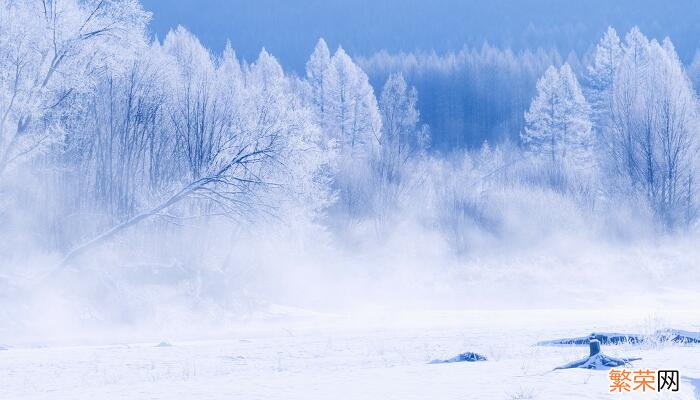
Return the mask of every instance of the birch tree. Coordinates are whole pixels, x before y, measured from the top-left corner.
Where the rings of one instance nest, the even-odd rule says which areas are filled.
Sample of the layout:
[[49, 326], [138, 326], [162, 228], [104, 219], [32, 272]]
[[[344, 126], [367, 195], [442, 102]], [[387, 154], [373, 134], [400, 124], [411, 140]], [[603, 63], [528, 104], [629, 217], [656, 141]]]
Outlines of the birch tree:
[[418, 95], [416, 89], [408, 86], [403, 76], [399, 74], [392, 74], [383, 86], [379, 103], [382, 120], [382, 128], [380, 140], [381, 150], [381, 158], [380, 162], [384, 175], [391, 180], [397, 179], [398, 172], [409, 160], [425, 151], [429, 141], [429, 134], [427, 125], [419, 125], [419, 112], [417, 106]]
[[89, 92], [107, 71], [119, 69], [121, 64], [133, 58], [133, 50], [144, 43], [144, 29], [149, 17], [136, 0], [88, 0], [84, 1], [70, 0], [62, 1], [2, 0], [0, 7], [0, 176], [18, 161], [39, 153], [50, 143], [61, 139], [63, 132], [62, 121], [47, 117], [53, 115], [70, 100]]
[[324, 159], [319, 150], [320, 134], [313, 121], [311, 112], [295, 96], [288, 79], [276, 59], [263, 49], [255, 63], [241, 70], [231, 51], [226, 53], [217, 68], [208, 53], [186, 30], [178, 29], [166, 38], [163, 49], [174, 67], [172, 94], [168, 97], [172, 103], [162, 109], [171, 121], [169, 135], [174, 138], [172, 168], [177, 172], [167, 186], [154, 193], [150, 201], [101, 233], [78, 245], [65, 256], [63, 266], [89, 249], [108, 240], [126, 229], [156, 216], [164, 216], [170, 219], [215, 215], [230, 217], [244, 217], [258, 210], [273, 211], [280, 203], [279, 189], [292, 194], [305, 193], [305, 200], [313, 200], [324, 206], [328, 193], [318, 172]]
[[615, 127], [609, 146], [614, 169], [630, 193], [636, 193], [645, 199], [659, 221], [669, 229], [689, 222], [695, 216], [695, 179], [696, 175], [694, 156], [698, 149], [697, 129], [698, 125], [697, 100], [691, 84], [669, 39], [660, 44], [655, 40], [650, 41], [635, 27], [626, 37], [623, 58], [615, 78], [613, 119]]

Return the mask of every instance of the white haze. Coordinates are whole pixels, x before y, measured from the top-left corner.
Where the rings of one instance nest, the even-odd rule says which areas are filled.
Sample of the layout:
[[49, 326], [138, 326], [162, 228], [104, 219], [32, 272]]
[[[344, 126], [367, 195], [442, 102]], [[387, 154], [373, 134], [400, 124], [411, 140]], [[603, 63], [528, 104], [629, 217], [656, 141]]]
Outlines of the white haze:
[[[601, 110], [600, 96], [617, 96], [602, 90], [591, 94], [587, 71], [574, 76], [563, 67], [551, 73], [577, 88], [571, 100], [584, 120], [565, 120], [589, 142], [566, 149], [555, 167], [547, 164], [550, 149], [527, 143], [559, 134], [538, 126], [537, 99], [529, 109], [529, 136], [517, 131], [477, 148], [430, 149], [428, 138], [443, 134], [424, 125], [417, 107], [420, 97], [402, 75], [389, 73], [377, 87], [341, 48], [331, 50], [320, 40], [303, 77], [286, 74], [273, 56], [263, 50], [255, 63], [240, 62], [231, 48], [213, 55], [182, 27], [173, 31], [160, 43], [145, 38], [147, 16], [135, 0], [111, 1], [96, 24], [109, 22], [120, 28], [109, 36], [75, 44], [80, 23], [89, 13], [85, 2], [67, 1], [60, 13], [68, 61], [43, 89], [36, 78], [48, 73], [47, 61], [17, 44], [20, 36], [50, 57], [56, 51], [47, 40], [40, 11], [29, 1], [0, 1], [0, 60], [4, 72], [26, 59], [26, 76], [1, 75], [0, 112], [7, 112], [3, 125], [0, 189], [0, 344], [69, 343], [211, 336], [273, 318], [277, 312], [371, 315], [378, 310], [462, 309], [689, 307], [697, 300], [700, 281], [697, 210], [697, 106], [694, 92], [671, 46], [631, 35], [660, 62], [648, 76], [631, 78], [621, 73], [610, 78], [649, 91], [668, 87], [671, 99], [688, 99], [683, 120], [675, 121], [688, 136], [682, 151], [685, 158], [668, 170], [689, 189], [659, 199], [654, 181], [619, 169], [616, 134], [604, 118], [620, 122], [620, 110]], [[72, 250], [146, 211], [149, 217], [72, 256]], [[203, 179], [212, 179], [169, 207], [151, 213], [163, 200]], [[264, 148], [264, 157], [238, 162], [224, 173], [218, 172], [241, 151]], [[654, 112], [637, 104], [626, 111], [641, 115], [628, 124], [632, 126]], [[207, 142], [201, 156], [189, 153], [189, 140]], [[139, 152], [126, 145], [107, 143], [111, 137], [142, 143]], [[667, 82], [648, 77], [657, 71], [668, 72]], [[134, 99], [143, 109], [122, 115]], [[585, 157], [596, 159], [595, 166], [580, 171]], [[193, 124], [184, 116], [204, 112]], [[162, 153], [143, 155], [154, 148]]]

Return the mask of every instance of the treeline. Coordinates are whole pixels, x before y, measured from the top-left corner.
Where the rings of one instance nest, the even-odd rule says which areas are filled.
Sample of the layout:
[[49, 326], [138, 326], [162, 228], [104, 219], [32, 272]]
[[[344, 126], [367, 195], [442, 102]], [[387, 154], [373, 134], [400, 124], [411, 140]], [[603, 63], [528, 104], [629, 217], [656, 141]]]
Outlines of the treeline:
[[429, 143], [429, 130], [419, 124], [415, 92], [400, 75], [391, 75], [377, 100], [366, 75], [340, 47], [333, 55], [321, 39], [308, 63], [305, 79], [286, 74], [275, 58], [263, 49], [254, 63], [242, 63], [229, 45], [221, 55], [213, 55], [184, 27], [171, 31], [162, 42], [146, 39], [145, 28], [149, 17], [135, 0], [44, 2], [7, 0], [0, 7], [0, 62], [2, 66], [0, 112], [2, 119], [0, 170], [4, 196], [3, 215], [6, 235], [25, 231], [49, 250], [65, 254], [63, 265], [134, 226], [146, 222], [168, 227], [197, 218], [232, 218], [235, 224], [251, 224], [257, 217], [293, 215], [301, 221], [314, 221], [328, 209], [352, 216], [369, 213], [378, 197], [374, 187], [400, 180], [402, 165], [424, 153]]
[[686, 71], [668, 37], [661, 42], [647, 38], [635, 27], [621, 40], [611, 27], [590, 54], [581, 61], [573, 52], [564, 60], [558, 53], [542, 51], [517, 53], [484, 45], [480, 50], [470, 49], [447, 55], [405, 53], [392, 55], [383, 52], [359, 61], [377, 83], [390, 73], [401, 72], [419, 91], [421, 116], [431, 127], [433, 148], [443, 153], [473, 151], [486, 142], [508, 148], [518, 147], [523, 149], [516, 166], [508, 165], [502, 168], [535, 168], [541, 171], [528, 173], [530, 183], [536, 181], [556, 189], [585, 195], [590, 206], [602, 207], [601, 201], [613, 206], [619, 202], [637, 199], [648, 208], [656, 222], [671, 230], [692, 225], [697, 215], [696, 197], [698, 105], [692, 82], [697, 76], [698, 57]]
[[311, 50], [303, 77], [286, 73], [275, 57], [263, 49], [251, 64], [240, 60], [230, 45], [220, 54], [213, 54], [184, 28], [173, 29], [162, 42], [146, 37], [149, 16], [135, 0], [42, 2], [31, 0], [0, 0], [0, 257], [0, 283], [7, 293], [21, 293], [7, 282], [41, 280], [63, 271], [70, 288], [85, 282], [84, 292], [107, 305], [128, 303], [138, 316], [148, 303], [157, 314], [161, 298], [195, 300], [199, 306], [230, 310], [240, 297], [284, 287], [328, 268], [400, 270], [411, 263], [434, 273], [461, 256], [485, 257], [534, 251], [555, 253], [562, 243], [599, 243], [687, 231], [698, 225], [698, 98], [670, 40], [649, 40], [636, 28], [621, 38], [609, 28], [587, 62], [542, 51], [515, 53], [487, 47], [446, 57], [380, 54], [362, 63], [374, 80], [340, 47], [331, 51], [322, 39]]
[[537, 162], [546, 163], [553, 173], [567, 175], [571, 179], [586, 180], [599, 197], [622, 197], [638, 199], [650, 208], [657, 222], [669, 229], [689, 226], [697, 217], [697, 153], [700, 144], [697, 96], [669, 38], [660, 42], [646, 38], [637, 28], [631, 29], [622, 42], [614, 29], [609, 28], [596, 48], [593, 60], [583, 77], [584, 91], [567, 63], [558, 70], [551, 66], [537, 83], [537, 93], [525, 115], [526, 126], [521, 136], [526, 155]]
[[332, 52], [321, 38], [311, 53], [303, 77], [286, 74], [277, 60], [263, 49], [252, 64], [240, 61], [231, 46], [215, 56], [184, 28], [173, 29], [161, 42], [148, 39], [145, 32], [149, 16], [135, 0], [46, 2], [5, 0], [0, 6], [0, 185], [2, 189], [2, 229], [9, 253], [21, 254], [12, 244], [19, 241], [37, 243], [42, 250], [63, 256], [64, 265], [137, 225], [156, 237], [196, 221], [226, 220], [235, 226], [251, 227], [268, 218], [335, 227], [371, 220], [386, 230], [407, 215], [426, 228], [460, 238], [468, 228], [496, 237], [507, 234], [509, 209], [546, 193], [587, 216], [609, 215], [630, 202], [643, 205], [636, 211], [668, 230], [691, 226], [697, 217], [697, 100], [688, 77], [669, 40], [651, 41], [635, 28], [621, 42], [612, 28], [606, 33], [588, 64], [543, 51], [515, 53], [486, 46], [445, 57], [379, 54], [361, 62], [382, 88], [375, 93], [367, 74], [341, 47]]
[[[509, 139], [517, 142], [518, 136], [524, 126], [523, 114], [534, 94], [535, 83], [549, 65], [561, 65], [565, 60], [556, 50], [539, 49], [517, 52], [484, 44], [481, 48], [465, 48], [458, 52], [439, 55], [432, 53], [406, 53], [392, 54], [381, 52], [358, 61], [368, 74], [375, 87], [380, 87], [391, 73], [401, 73], [420, 93], [419, 109], [423, 119], [433, 129], [433, 149], [445, 152], [479, 147], [485, 140], [494, 141]], [[566, 59], [575, 69], [579, 67], [578, 57], [573, 53]]]

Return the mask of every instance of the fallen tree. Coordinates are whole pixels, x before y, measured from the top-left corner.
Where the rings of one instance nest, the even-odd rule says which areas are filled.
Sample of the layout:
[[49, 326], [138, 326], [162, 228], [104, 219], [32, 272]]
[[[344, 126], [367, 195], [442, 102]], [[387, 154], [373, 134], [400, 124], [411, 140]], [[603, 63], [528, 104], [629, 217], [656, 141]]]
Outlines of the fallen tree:
[[602, 345], [617, 344], [640, 344], [646, 342], [670, 342], [684, 344], [700, 344], [700, 332], [696, 332], [674, 329], [662, 329], [648, 335], [629, 333], [612, 333], [594, 332], [587, 336], [568, 338], [564, 338], [538, 342], [537, 345], [557, 346], [558, 345], [588, 345], [591, 339], [597, 339]]
[[107, 241], [121, 232], [147, 219], [158, 215], [186, 199], [194, 197], [207, 200], [228, 212], [237, 207], [246, 206], [242, 195], [249, 191], [253, 185], [258, 185], [266, 183], [258, 175], [250, 173], [250, 166], [260, 162], [273, 155], [272, 142], [261, 148], [256, 145], [252, 150], [247, 146], [241, 147], [235, 155], [212, 173], [191, 182], [164, 199], [155, 206], [132, 217], [110, 228], [70, 250], [63, 258], [59, 265], [48, 273], [45, 278], [49, 277], [75, 260], [89, 250]]

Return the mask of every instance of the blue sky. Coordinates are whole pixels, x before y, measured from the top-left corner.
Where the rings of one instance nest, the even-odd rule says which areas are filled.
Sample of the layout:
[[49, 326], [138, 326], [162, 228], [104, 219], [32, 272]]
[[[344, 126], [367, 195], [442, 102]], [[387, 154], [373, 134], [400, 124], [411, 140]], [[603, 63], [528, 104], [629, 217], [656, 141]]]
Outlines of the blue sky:
[[516, 48], [544, 46], [556, 46], [564, 55], [571, 50], [585, 53], [609, 24], [623, 31], [636, 24], [650, 37], [671, 36], [682, 58], [689, 59], [694, 53], [700, 38], [700, 2], [695, 0], [591, 0], [569, 1], [541, 0], [469, 0], [465, 1], [443, 0], [388, 0], [380, 1], [358, 0], [176, 0], [142, 0], [145, 8], [153, 12], [152, 32], [161, 37], [171, 28], [180, 24], [192, 31], [211, 49], [219, 52], [229, 38], [239, 55], [249, 60], [254, 59], [263, 45], [279, 58], [287, 68], [301, 70], [318, 37], [324, 37], [332, 47], [341, 44], [353, 55], [367, 55], [382, 49], [391, 51], [434, 50], [441, 52], [460, 49], [464, 45], [479, 45], [484, 41]]

